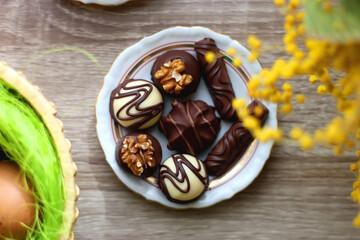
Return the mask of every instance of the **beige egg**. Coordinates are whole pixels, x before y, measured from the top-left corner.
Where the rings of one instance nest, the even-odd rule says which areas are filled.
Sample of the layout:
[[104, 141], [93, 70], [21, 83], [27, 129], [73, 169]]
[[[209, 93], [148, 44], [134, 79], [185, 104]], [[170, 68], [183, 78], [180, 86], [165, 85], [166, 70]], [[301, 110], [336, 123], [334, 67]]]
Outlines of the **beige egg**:
[[[32, 227], [35, 217], [35, 199], [31, 191], [26, 189], [23, 175], [17, 165], [6, 161], [0, 161], [0, 240], [4, 239], [4, 237], [17, 239], [21, 240], [26, 238], [27, 230], [22, 224]], [[31, 185], [27, 178], [27, 183], [31, 189]]]

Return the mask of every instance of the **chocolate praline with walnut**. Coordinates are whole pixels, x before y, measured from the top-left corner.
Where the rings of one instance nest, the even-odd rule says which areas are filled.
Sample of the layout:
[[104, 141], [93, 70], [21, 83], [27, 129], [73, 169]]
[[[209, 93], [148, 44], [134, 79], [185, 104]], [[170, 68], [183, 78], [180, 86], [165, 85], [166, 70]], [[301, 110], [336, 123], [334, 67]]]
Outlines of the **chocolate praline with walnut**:
[[128, 171], [136, 176], [145, 177], [149, 177], [158, 169], [162, 159], [162, 150], [160, 144], [157, 139], [148, 133], [132, 132], [121, 138], [118, 142], [116, 147], [115, 154], [116, 160], [119, 166]]
[[178, 98], [187, 96], [196, 91], [200, 81], [200, 67], [197, 61], [194, 56], [189, 53], [185, 51], [177, 50], [170, 50], [159, 56], [156, 60], [151, 70], [152, 80], [161, 92], [166, 95], [171, 97]]

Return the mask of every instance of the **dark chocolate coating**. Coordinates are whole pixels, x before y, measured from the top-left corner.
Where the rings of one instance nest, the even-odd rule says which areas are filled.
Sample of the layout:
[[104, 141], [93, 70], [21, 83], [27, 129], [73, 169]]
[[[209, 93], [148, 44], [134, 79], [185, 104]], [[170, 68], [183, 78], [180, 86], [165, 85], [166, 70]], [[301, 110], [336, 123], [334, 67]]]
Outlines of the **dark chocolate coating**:
[[[206, 84], [213, 99], [216, 108], [223, 120], [235, 121], [237, 117], [236, 111], [232, 107], [232, 102], [235, 97], [235, 94], [227, 70], [225, 63], [225, 60], [220, 51], [217, 47], [214, 40], [209, 38], [206, 38], [200, 41], [195, 42], [195, 49], [197, 56], [199, 62], [205, 77]], [[209, 52], [213, 52], [217, 56], [222, 56], [216, 58], [214, 62], [210, 63], [206, 62], [205, 55]]]
[[[136, 130], [159, 114], [159, 113], [163, 112], [164, 106], [163, 102], [155, 105], [144, 107], [140, 107], [141, 103], [149, 96], [155, 87], [152, 83], [142, 79], [128, 79], [121, 84], [112, 91], [110, 97], [110, 112], [111, 116], [115, 121], [121, 125], [120, 120], [129, 120], [138, 119], [140, 120], [125, 128], [132, 130]], [[123, 106], [115, 113], [113, 109], [113, 105], [114, 101], [121, 98], [125, 98], [131, 96], [134, 98]], [[132, 81], [146, 81], [142, 85], [130, 87], [126, 85]], [[120, 119], [119, 113], [124, 109], [126, 109], [128, 117], [127, 119]], [[131, 113], [130, 110], [133, 107], [140, 112], [138, 113]], [[121, 89], [130, 90], [130, 92], [124, 93], [120, 93]]]
[[190, 154], [195, 156], [197, 154], [207, 147], [211, 145], [216, 138], [220, 129], [220, 119], [216, 117], [214, 108], [208, 105], [204, 102], [200, 100], [194, 101], [191, 100], [183, 103], [175, 99], [171, 103], [173, 108], [169, 114], [160, 119], [160, 129], [168, 139], [168, 149]]
[[[176, 172], [173, 172], [169, 167], [165, 165], [161, 165], [159, 174], [158, 183], [162, 191], [167, 198], [169, 200], [173, 202], [180, 203], [188, 203], [194, 201], [200, 197], [204, 193], [208, 186], [209, 180], [207, 170], [205, 166], [202, 161], [197, 158], [196, 159], [198, 162], [199, 168], [197, 168], [190, 162], [187, 159], [183, 154], [176, 154], [171, 156], [172, 160], [173, 160], [176, 167]], [[183, 193], [188, 193], [191, 188], [191, 183], [187, 174], [184, 168], [184, 165], [191, 170], [198, 178], [204, 185], [204, 189], [202, 193], [197, 197], [188, 201], [180, 201], [182, 200], [172, 198], [165, 183], [165, 179], [168, 179], [173, 185], [178, 190]], [[181, 189], [176, 183], [175, 180], [178, 182], [187, 182], [187, 189], [185, 190]], [[203, 167], [207, 176], [203, 177], [200, 173]]]
[[135, 137], [136, 142], [137, 142], [137, 138], [136, 137], [141, 134], [146, 134], [148, 138], [149, 139], [150, 139], [154, 148], [153, 157], [155, 160], [155, 166], [153, 167], [146, 165], [146, 167], [141, 175], [141, 177], [148, 177], [152, 175], [159, 167], [162, 160], [162, 151], [161, 146], [157, 139], [150, 134], [149, 133], [135, 132], [131, 132], [120, 139], [117, 143], [115, 153], [116, 160], [119, 166], [125, 170], [133, 174], [129, 167], [121, 160], [123, 155], [121, 151], [123, 147], [123, 142], [125, 138], [130, 137]]
[[[196, 59], [192, 55], [185, 51], [177, 50], [170, 50], [159, 56], [156, 60], [151, 70], [152, 80], [157, 88], [164, 94], [171, 97], [177, 97], [175, 98], [183, 97], [187, 96], [196, 91], [200, 81], [200, 68], [198, 63]], [[179, 94], [170, 94], [165, 90], [160, 82], [161, 79], [156, 79], [155, 74], [164, 64], [175, 59], [180, 59], [184, 62], [185, 66], [185, 71], [180, 74], [186, 74], [191, 75], [193, 79], [191, 83], [184, 88]]]
[[[243, 125], [242, 120], [236, 120], [231, 127], [224, 135], [208, 155], [205, 161], [205, 165], [207, 166], [209, 173], [214, 176], [219, 176], [223, 174], [234, 162], [242, 156], [247, 149], [250, 144], [253, 140], [253, 136], [251, 134]], [[250, 111], [250, 114], [254, 116], [254, 107], [259, 106], [263, 109], [263, 113], [261, 116], [257, 117], [260, 121], [262, 126], [263, 126], [267, 118], [269, 111], [260, 101], [255, 100], [247, 106]]]

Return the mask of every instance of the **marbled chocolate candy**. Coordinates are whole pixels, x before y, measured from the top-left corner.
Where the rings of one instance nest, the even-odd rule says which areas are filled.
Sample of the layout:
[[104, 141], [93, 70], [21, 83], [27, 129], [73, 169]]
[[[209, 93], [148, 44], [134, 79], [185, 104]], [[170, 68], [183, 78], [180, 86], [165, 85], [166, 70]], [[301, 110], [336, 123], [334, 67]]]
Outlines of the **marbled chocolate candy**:
[[162, 114], [164, 106], [162, 95], [156, 87], [150, 82], [140, 79], [129, 79], [113, 90], [110, 97], [110, 113], [113, 119], [123, 127], [133, 130], [148, 128], [152, 126], [158, 121]]
[[207, 171], [205, 166], [203, 162], [197, 158], [193, 156], [186, 154], [176, 154], [165, 160], [160, 168], [159, 179], [158, 183], [162, 191], [169, 200], [174, 202], [181, 203], [187, 203], [193, 201], [197, 199], [203, 194], [207, 187], [209, 181]]

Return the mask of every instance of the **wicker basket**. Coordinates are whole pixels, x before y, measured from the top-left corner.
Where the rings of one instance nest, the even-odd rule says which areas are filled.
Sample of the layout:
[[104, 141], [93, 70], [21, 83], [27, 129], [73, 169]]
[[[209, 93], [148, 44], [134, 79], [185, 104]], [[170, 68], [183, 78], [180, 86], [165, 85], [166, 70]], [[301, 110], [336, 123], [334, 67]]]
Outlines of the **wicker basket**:
[[42, 119], [49, 131], [53, 139], [61, 164], [64, 180], [64, 184], [66, 195], [65, 210], [66, 216], [64, 220], [64, 232], [59, 239], [64, 240], [70, 240], [74, 239], [73, 228], [79, 214], [79, 212], [76, 206], [76, 202], [79, 196], [79, 188], [75, 183], [75, 179], [77, 172], [76, 164], [72, 161], [71, 152], [71, 145], [69, 140], [64, 137], [63, 128], [63, 124], [59, 119], [55, 117], [57, 112], [54, 104], [45, 98], [38, 87], [33, 85], [27, 80], [23, 74], [14, 70], [5, 63], [0, 61], [0, 78], [9, 84], [15, 89], [27, 100]]

